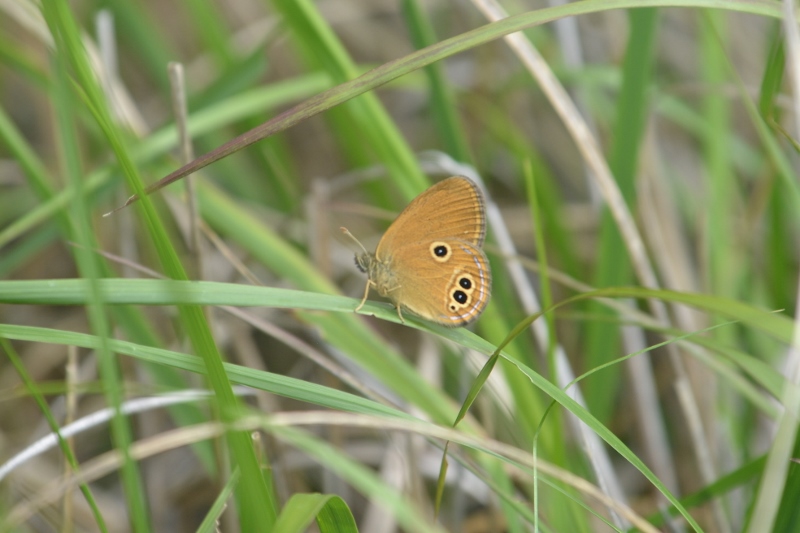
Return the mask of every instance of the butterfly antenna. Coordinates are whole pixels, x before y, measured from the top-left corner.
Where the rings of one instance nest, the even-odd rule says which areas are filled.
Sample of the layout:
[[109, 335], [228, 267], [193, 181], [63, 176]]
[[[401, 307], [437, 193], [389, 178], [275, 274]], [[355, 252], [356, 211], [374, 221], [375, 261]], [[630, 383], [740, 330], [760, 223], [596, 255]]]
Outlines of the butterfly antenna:
[[348, 229], [344, 227], [340, 227], [340, 230], [345, 234], [355, 241], [358, 245], [364, 252], [365, 254], [369, 253], [363, 245]]

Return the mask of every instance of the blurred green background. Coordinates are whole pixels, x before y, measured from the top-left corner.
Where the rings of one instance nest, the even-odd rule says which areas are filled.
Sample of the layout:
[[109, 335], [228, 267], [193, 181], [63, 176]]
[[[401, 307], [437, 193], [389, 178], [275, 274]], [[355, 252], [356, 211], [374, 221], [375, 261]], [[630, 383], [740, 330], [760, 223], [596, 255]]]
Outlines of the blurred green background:
[[[796, 531], [798, 346], [790, 350], [797, 304], [800, 197], [796, 172], [797, 111], [788, 59], [799, 56], [779, 2], [646, 2], [506, 3], [507, 23], [488, 24], [494, 4], [410, 0], [165, 2], [23, 0], [0, 5], [0, 461], [0, 529], [16, 531], [213, 531], [215, 519], [225, 531], [305, 531], [311, 521], [321, 531], [606, 531], [674, 527], [710, 531]], [[411, 317], [401, 326], [393, 309], [373, 292], [363, 316], [352, 314], [367, 280], [353, 266], [354, 244], [338, 230], [345, 225], [371, 250], [395, 215], [428, 185], [454, 173], [482, 180], [490, 209], [486, 252], [493, 268], [493, 301], [474, 328], [448, 331]], [[278, 132], [206, 167], [193, 176], [107, 217], [103, 215], [188, 161], [175, 123], [185, 123], [194, 155], [205, 154], [269, 120]], [[41, 454], [30, 447], [37, 439], [75, 422], [86, 423]], [[89, 428], [88, 415], [110, 407], [108, 418]], [[444, 444], [449, 438], [448, 476], [439, 477]], [[168, 64], [182, 65], [183, 86], [170, 79]], [[185, 98], [186, 120], [173, 104], [177, 94]], [[501, 37], [526, 27], [512, 47]], [[498, 345], [500, 358], [478, 373]]]

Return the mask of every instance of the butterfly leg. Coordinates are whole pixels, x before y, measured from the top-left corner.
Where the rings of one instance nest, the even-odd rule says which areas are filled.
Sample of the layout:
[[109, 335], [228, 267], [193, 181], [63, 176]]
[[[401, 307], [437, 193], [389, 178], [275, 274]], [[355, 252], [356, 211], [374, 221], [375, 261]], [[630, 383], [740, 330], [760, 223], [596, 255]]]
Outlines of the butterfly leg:
[[[401, 307], [399, 303], [394, 303], [395, 306], [401, 323], [405, 324], [401, 311]], [[387, 294], [400, 288], [402, 286], [398, 285], [387, 291]]]
[[373, 283], [371, 280], [368, 280], [366, 285], [364, 294], [362, 299], [359, 305], [355, 308], [354, 312], [357, 312], [362, 308], [366, 301], [368, 296], [370, 287]]

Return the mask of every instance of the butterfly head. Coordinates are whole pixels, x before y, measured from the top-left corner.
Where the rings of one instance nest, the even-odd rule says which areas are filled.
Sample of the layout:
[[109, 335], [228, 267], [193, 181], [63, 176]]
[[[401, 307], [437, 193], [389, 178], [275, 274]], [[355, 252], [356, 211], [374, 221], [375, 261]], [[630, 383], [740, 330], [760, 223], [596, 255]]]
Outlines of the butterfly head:
[[370, 254], [368, 251], [363, 253], [355, 255], [355, 263], [358, 269], [363, 273], [369, 273], [370, 265], [376, 260], [373, 254]]

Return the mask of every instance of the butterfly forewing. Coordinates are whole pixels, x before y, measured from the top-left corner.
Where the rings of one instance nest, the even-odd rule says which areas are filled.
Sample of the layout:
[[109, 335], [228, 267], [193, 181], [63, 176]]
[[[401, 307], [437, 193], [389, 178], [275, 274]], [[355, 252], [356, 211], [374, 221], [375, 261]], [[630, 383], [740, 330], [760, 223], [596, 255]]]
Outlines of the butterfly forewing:
[[440, 181], [414, 199], [400, 214], [381, 239], [376, 250], [376, 256], [382, 260], [386, 260], [390, 250], [394, 250], [410, 239], [455, 239], [467, 242], [478, 247], [482, 246], [485, 235], [485, 225], [484, 204], [482, 194], [476, 185], [468, 178], [456, 176]]

